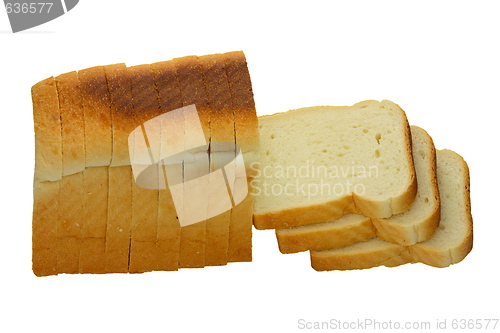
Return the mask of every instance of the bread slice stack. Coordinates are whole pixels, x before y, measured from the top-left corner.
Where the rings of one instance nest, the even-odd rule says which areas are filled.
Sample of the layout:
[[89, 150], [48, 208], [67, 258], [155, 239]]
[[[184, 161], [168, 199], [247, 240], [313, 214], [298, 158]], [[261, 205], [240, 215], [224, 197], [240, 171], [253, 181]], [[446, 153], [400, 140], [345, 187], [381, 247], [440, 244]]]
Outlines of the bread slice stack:
[[254, 182], [258, 195], [255, 202], [254, 223], [257, 229], [275, 229], [280, 251], [285, 254], [310, 251], [312, 267], [317, 270], [360, 269], [383, 265], [395, 266], [411, 262], [421, 262], [438, 267], [445, 267], [462, 260], [472, 248], [472, 221], [470, 210], [468, 165], [458, 154], [447, 150], [436, 152], [432, 139], [426, 131], [416, 126], [409, 126], [405, 113], [399, 106], [389, 101], [363, 101], [351, 107], [317, 107], [294, 110], [283, 113], [259, 118], [261, 157], [259, 176]]
[[[258, 126], [250, 79], [244, 54], [240, 51], [203, 56], [190, 56], [157, 63], [128, 67], [124, 64], [100, 66], [50, 77], [34, 85], [32, 89], [36, 143], [33, 222], [33, 270], [37, 277], [65, 273], [137, 273], [159, 270], [176, 270], [180, 268], [224, 265], [229, 262], [252, 261], [252, 217], [253, 195], [247, 195], [247, 184], [256, 174], [241, 172], [244, 163], [248, 165], [258, 159]], [[204, 179], [207, 188], [192, 198], [183, 176]], [[223, 186], [225, 196], [209, 196], [209, 179], [231, 182]], [[180, 185], [173, 187], [171, 170], [180, 170]], [[178, 153], [181, 162], [165, 162], [166, 153]], [[223, 209], [213, 199], [224, 197], [230, 206]], [[183, 218], [195, 216], [200, 220], [182, 226]], [[224, 173], [224, 178], [212, 176]], [[188, 146], [197, 143], [197, 147]]]

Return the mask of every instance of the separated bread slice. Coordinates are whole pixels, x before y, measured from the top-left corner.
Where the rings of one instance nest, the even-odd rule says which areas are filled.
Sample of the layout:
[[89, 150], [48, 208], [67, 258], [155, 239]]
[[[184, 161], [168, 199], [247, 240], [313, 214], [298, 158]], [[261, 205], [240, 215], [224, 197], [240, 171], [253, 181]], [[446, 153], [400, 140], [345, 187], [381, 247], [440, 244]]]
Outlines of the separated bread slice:
[[409, 208], [415, 197], [417, 188], [411, 150], [410, 130], [404, 111], [391, 101], [364, 101], [349, 107], [334, 107], [328, 106], [310, 107], [259, 118], [262, 172], [256, 185], [258, 189], [254, 215], [254, 225], [259, 229], [283, 228], [331, 220], [351, 211], [370, 217], [386, 218], [404, 211]]
[[433, 234], [439, 223], [439, 193], [437, 184], [435, 150], [431, 137], [422, 129], [416, 126], [411, 126], [412, 142], [412, 151], [418, 186], [418, 190], [416, 198], [408, 210], [387, 219], [366, 218], [355, 214], [346, 214], [346, 216], [332, 221], [276, 230], [276, 234], [280, 251], [284, 253], [292, 253], [309, 250], [323, 250], [341, 247], [360, 241], [366, 240], [377, 235], [382, 239], [402, 245], [410, 245], [428, 238]]
[[[210, 114], [210, 168], [211, 172], [221, 169], [226, 170], [228, 179], [234, 177], [235, 169], [229, 170], [227, 164], [234, 160], [236, 156], [234, 146], [226, 143], [235, 143], [234, 120], [230, 90], [224, 66], [223, 54], [213, 54], [197, 57], [202, 69], [203, 78]], [[216, 206], [218, 201], [222, 200], [222, 195], [229, 200], [227, 207], [228, 209], [215, 216], [209, 218], [206, 222], [206, 234], [205, 265], [209, 266], [218, 265], [225, 265], [228, 261], [228, 250], [229, 228], [231, 220], [231, 203], [230, 198], [226, 195], [220, 194], [210, 196], [208, 204], [212, 207]]]
[[383, 265], [391, 267], [413, 262], [421, 262], [436, 267], [445, 267], [460, 262], [471, 251], [473, 242], [473, 232], [471, 211], [470, 207], [469, 174], [467, 165], [461, 156], [450, 150], [437, 150], [437, 169], [441, 206], [441, 216], [440, 225], [432, 236], [428, 240], [409, 246], [404, 246], [387, 242], [377, 238], [357, 243], [341, 248], [322, 251], [310, 251], [311, 264], [314, 269], [319, 271], [330, 270], [361, 269]]
[[[239, 174], [236, 175], [234, 189], [246, 189], [255, 177], [258, 169], [259, 151], [259, 141], [258, 122], [253, 95], [251, 81], [245, 56], [242, 51], [235, 51], [223, 54], [225, 69], [228, 80], [234, 111], [235, 141], [243, 156], [246, 172], [246, 176]], [[250, 185], [248, 188], [248, 194], [232, 211], [229, 235], [228, 262], [252, 261], [252, 219], [254, 203], [253, 189]], [[240, 193], [233, 193], [233, 197], [238, 197]], [[236, 166], [237, 170], [241, 169]]]

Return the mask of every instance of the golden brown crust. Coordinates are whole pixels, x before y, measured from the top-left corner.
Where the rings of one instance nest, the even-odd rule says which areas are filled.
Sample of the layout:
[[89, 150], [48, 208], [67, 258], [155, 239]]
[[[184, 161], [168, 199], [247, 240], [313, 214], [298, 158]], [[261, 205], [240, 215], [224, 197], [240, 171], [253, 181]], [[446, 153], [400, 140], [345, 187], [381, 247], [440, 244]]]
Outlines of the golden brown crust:
[[32, 94], [33, 109], [35, 138], [35, 180], [43, 181], [48, 180], [52, 181], [61, 179], [62, 175], [62, 145], [61, 124], [58, 95], [54, 78], [50, 77], [34, 85], [31, 90]]

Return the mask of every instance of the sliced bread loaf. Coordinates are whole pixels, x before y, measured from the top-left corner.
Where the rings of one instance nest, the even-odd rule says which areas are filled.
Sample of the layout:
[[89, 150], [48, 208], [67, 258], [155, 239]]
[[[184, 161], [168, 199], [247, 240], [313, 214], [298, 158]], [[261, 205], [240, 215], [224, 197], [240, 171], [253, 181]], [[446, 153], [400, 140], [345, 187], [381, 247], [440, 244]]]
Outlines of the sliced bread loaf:
[[363, 241], [375, 236], [400, 245], [410, 245], [428, 238], [433, 234], [439, 223], [439, 196], [436, 173], [435, 149], [431, 138], [426, 131], [416, 126], [411, 126], [413, 156], [418, 186], [418, 190], [416, 198], [408, 210], [386, 219], [369, 218], [355, 214], [348, 214], [338, 219], [328, 222], [318, 223], [284, 229], [277, 229], [276, 234], [280, 251], [284, 253], [292, 253], [309, 250], [323, 250], [342, 247], [359, 241]]
[[409, 208], [415, 197], [417, 188], [411, 147], [410, 130], [404, 111], [394, 103], [386, 100], [381, 102], [375, 101], [364, 101], [349, 107], [322, 106], [299, 109], [259, 118], [261, 156], [259, 177], [254, 183], [256, 194], [254, 224], [257, 229], [285, 228], [335, 219], [349, 212], [356, 212], [369, 217], [386, 218], [404, 211]]
[[461, 156], [450, 150], [439, 150], [437, 154], [437, 170], [441, 204], [441, 217], [440, 224], [433, 235], [427, 240], [410, 246], [406, 246], [390, 243], [377, 238], [370, 239], [341, 248], [322, 251], [310, 251], [311, 264], [314, 269], [319, 271], [332, 270], [361, 269], [383, 265], [391, 267], [413, 262], [421, 262], [434, 267], [445, 267], [460, 262], [471, 251], [473, 242], [472, 219], [470, 206], [469, 173], [467, 165]]

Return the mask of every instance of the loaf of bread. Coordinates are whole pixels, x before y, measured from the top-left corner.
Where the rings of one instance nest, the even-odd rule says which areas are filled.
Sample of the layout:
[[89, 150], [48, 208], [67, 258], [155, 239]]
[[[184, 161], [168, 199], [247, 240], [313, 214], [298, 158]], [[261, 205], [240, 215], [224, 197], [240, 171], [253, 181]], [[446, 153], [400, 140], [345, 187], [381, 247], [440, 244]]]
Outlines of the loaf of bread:
[[469, 173], [467, 165], [461, 156], [450, 150], [437, 150], [437, 172], [441, 205], [440, 224], [436, 231], [429, 239], [409, 246], [405, 246], [384, 241], [378, 238], [374, 238], [337, 249], [310, 252], [312, 268], [319, 271], [332, 270], [361, 269], [384, 265], [392, 267], [408, 263], [420, 262], [435, 267], [444, 267], [461, 262], [471, 250], [473, 242], [472, 219], [470, 206]]
[[276, 229], [332, 220], [350, 212], [355, 212], [372, 218], [386, 218], [407, 210], [415, 198], [417, 186], [413, 164], [409, 126], [404, 111], [397, 105], [389, 101], [364, 101], [349, 107], [332, 107], [326, 106], [305, 108], [259, 118], [259, 131], [262, 171], [257, 186], [260, 195], [256, 196], [254, 224], [257, 229]]
[[391, 242], [403, 245], [411, 245], [429, 238], [435, 231], [439, 223], [439, 210], [440, 206], [436, 172], [435, 148], [431, 138], [426, 131], [416, 126], [411, 126], [412, 144], [412, 151], [418, 187], [417, 196], [408, 210], [385, 219], [370, 218], [355, 214], [347, 214], [340, 218], [332, 221], [312, 224], [284, 229], [277, 229], [276, 234], [280, 251], [284, 253], [293, 253], [310, 250], [317, 251], [341, 247], [377, 236]]
[[[192, 141], [198, 126], [186, 117], [168, 124], [161, 116], [179, 109], [182, 118], [183, 107], [194, 106], [204, 142], [196, 156], [206, 156], [193, 165], [187, 159], [182, 174], [192, 178], [209, 174], [223, 167], [227, 168], [231, 181], [227, 188], [229, 196], [237, 196], [234, 183], [251, 181], [253, 174], [238, 174], [234, 163], [226, 167], [220, 161], [235, 160], [240, 150], [247, 165], [256, 159], [258, 150], [257, 119], [245, 55], [241, 51], [200, 57], [191, 56], [153, 64], [128, 67], [122, 64], [95, 67], [65, 74], [39, 82], [32, 88], [35, 128], [36, 152], [33, 222], [33, 272], [39, 276], [67, 273], [137, 273], [155, 270], [175, 270], [182, 267], [202, 267], [206, 265], [224, 265], [230, 261], [251, 261], [252, 196], [248, 195], [244, 201], [208, 220], [210, 195], [205, 194], [203, 198], [192, 197], [193, 189], [180, 187], [183, 202], [197, 200], [206, 206], [195, 214], [206, 217], [197, 223], [180, 227], [179, 217], [194, 214], [188, 203], [179, 208], [174, 204], [173, 195], [166, 183], [168, 167], [157, 160], [173, 151], [182, 152]], [[157, 162], [150, 187], [139, 184], [135, 171]], [[223, 150], [216, 148], [219, 142], [232, 144], [232, 148]], [[138, 160], [138, 156], [147, 152], [152, 159]]]

